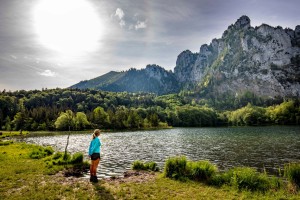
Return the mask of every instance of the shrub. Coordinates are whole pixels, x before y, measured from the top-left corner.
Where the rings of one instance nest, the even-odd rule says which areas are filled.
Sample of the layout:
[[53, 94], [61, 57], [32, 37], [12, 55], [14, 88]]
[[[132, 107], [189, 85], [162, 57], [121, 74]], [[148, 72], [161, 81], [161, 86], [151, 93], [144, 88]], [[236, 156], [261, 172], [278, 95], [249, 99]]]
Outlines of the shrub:
[[[277, 177], [270, 177], [265, 173], [258, 173], [255, 169], [248, 167], [240, 167], [234, 168], [222, 173], [217, 173], [217, 167], [208, 161], [199, 161], [195, 162], [191, 161], [187, 161], [186, 157], [182, 156], [183, 157], [177, 157], [169, 158], [166, 162], [164, 172], [165, 177], [173, 178], [181, 180], [185, 180], [187, 179], [199, 181], [204, 181], [212, 185], [217, 186], [227, 185], [235, 187], [240, 190], [261, 191], [266, 191], [271, 189], [276, 190], [282, 186], [282, 181]], [[300, 172], [300, 165], [298, 165], [298, 172]], [[298, 179], [300, 174], [298, 173]]]
[[34, 149], [31, 153], [30, 151], [29, 157], [33, 159], [37, 159], [44, 158], [46, 156], [45, 152], [44, 152], [40, 149]]
[[282, 181], [277, 177], [268, 177], [266, 173], [258, 173], [255, 169], [247, 167], [239, 167], [231, 169], [229, 171], [214, 175], [210, 181], [209, 183], [212, 185], [216, 186], [229, 185], [235, 187], [240, 190], [262, 191], [266, 191], [270, 189], [277, 189], [281, 187], [282, 185]]
[[60, 152], [56, 152], [52, 157], [53, 160], [56, 160], [62, 157], [63, 155], [64, 154]]
[[72, 157], [70, 161], [71, 164], [79, 164], [83, 163], [83, 154], [79, 152], [77, 153], [75, 153]]
[[284, 166], [284, 175], [288, 180], [294, 184], [296, 184], [299, 188], [300, 186], [300, 163], [289, 163]]
[[13, 143], [13, 141], [9, 140], [5, 140], [1, 141], [0, 139], [0, 146], [5, 146], [9, 145]]
[[153, 162], [154, 161], [144, 163], [144, 162], [137, 160], [133, 162], [132, 167], [133, 170], [146, 170], [155, 171], [159, 171], [159, 169], [157, 165], [157, 163]]
[[217, 167], [208, 161], [196, 161], [198, 162], [189, 161], [183, 156], [179, 157], [176, 157], [170, 158], [166, 161], [164, 175], [166, 177], [184, 180], [188, 178], [192, 180], [201, 181], [209, 181], [215, 174], [217, 170]]
[[164, 172], [164, 176], [170, 178], [180, 179], [183, 180], [187, 178], [188, 173], [187, 164], [187, 160], [185, 156], [182, 156], [178, 157], [172, 157], [167, 160], [165, 164]]
[[33, 159], [40, 159], [45, 157], [48, 156], [52, 155], [54, 151], [50, 146], [45, 147], [37, 146], [33, 146], [33, 150], [29, 153], [29, 157]]
[[232, 176], [230, 179], [230, 185], [231, 185], [239, 189], [244, 189], [254, 191], [256, 190], [265, 191], [271, 188], [271, 184], [270, 180], [266, 174], [258, 173], [255, 169], [247, 167], [239, 167], [229, 170], [227, 177], [225, 174], [225, 181], [228, 181], [230, 176]]
[[50, 167], [50, 168], [54, 165], [73, 165], [73, 166], [86, 168], [89, 167], [90, 164], [86, 161], [83, 161], [83, 154], [79, 152], [74, 154], [71, 156], [69, 153], [65, 154], [61, 152], [57, 152], [49, 159], [44, 160], [47, 162], [48, 167]]
[[269, 176], [270, 185], [271, 189], [278, 189], [282, 187], [283, 183], [282, 179], [278, 178], [280, 177], [271, 176], [270, 178]]
[[224, 173], [216, 174], [213, 176], [212, 177], [209, 181], [209, 184], [212, 185], [220, 187], [220, 186], [225, 185], [229, 185], [230, 183], [230, 182], [232, 175], [231, 175], [227, 172], [228, 173]]
[[159, 171], [159, 167], [157, 165], [157, 163], [156, 163], [152, 161], [152, 162], [145, 163], [147, 170], [155, 171]]
[[48, 147], [44, 147], [44, 151], [48, 157], [49, 156], [52, 155], [54, 152], [53, 148], [50, 146], [46, 146]]
[[132, 163], [132, 167], [130, 167], [134, 170], [144, 170], [144, 163], [142, 161], [138, 160], [137, 160]]
[[68, 161], [70, 161], [71, 157], [72, 156], [68, 153], [63, 153], [63, 160]]
[[208, 161], [201, 161], [193, 162], [189, 161], [188, 164], [188, 169], [190, 179], [200, 181], [206, 181], [210, 180], [217, 170], [216, 166], [211, 163]]

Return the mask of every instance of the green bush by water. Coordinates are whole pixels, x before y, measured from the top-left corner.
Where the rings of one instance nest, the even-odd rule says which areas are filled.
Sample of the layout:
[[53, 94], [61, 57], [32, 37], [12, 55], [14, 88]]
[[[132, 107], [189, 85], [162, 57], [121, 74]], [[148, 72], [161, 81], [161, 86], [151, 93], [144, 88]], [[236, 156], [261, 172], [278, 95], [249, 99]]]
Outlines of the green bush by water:
[[256, 190], [265, 191], [271, 188], [271, 185], [268, 177], [266, 174], [258, 173], [255, 169], [247, 167], [239, 167], [232, 169], [230, 173], [228, 174], [232, 175], [230, 182], [230, 186], [231, 185], [239, 189], [244, 189], [254, 191]]
[[284, 166], [284, 175], [288, 180], [297, 185], [297, 187], [300, 187], [300, 163], [289, 163]]
[[33, 150], [29, 153], [29, 157], [33, 159], [39, 159], [44, 158], [53, 154], [54, 152], [53, 148], [50, 146], [44, 147], [38, 146], [34, 146]]
[[210, 184], [213, 185], [217, 186], [228, 185], [232, 186], [240, 190], [261, 191], [266, 191], [270, 189], [279, 189], [282, 185], [282, 181], [277, 177], [269, 176], [265, 173], [260, 173], [255, 170], [255, 169], [247, 167], [238, 167], [229, 170], [225, 172], [217, 174], [211, 179]]
[[0, 139], [0, 146], [5, 146], [9, 145], [13, 143], [13, 141], [9, 140], [5, 140], [1, 141]]
[[56, 152], [56, 153], [51, 156], [51, 157], [46, 159], [48, 165], [64, 165], [71, 164], [76, 165], [74, 164], [79, 164], [83, 163], [83, 154], [79, 152], [76, 153], [72, 155], [68, 153], [66, 154], [65, 154], [61, 152]]
[[227, 185], [235, 187], [239, 190], [262, 191], [266, 191], [272, 189], [278, 189], [282, 186], [282, 182], [279, 178], [275, 177], [270, 177], [265, 173], [258, 173], [255, 169], [247, 167], [239, 167], [231, 169], [225, 172], [217, 172], [217, 167], [208, 161], [195, 161], [197, 162], [187, 160], [183, 155], [179, 157], [172, 157], [167, 160], [165, 164], [164, 175], [165, 177], [172, 178], [179, 180], [188, 180], [200, 181], [208, 183], [211, 185], [218, 186]]
[[70, 161], [71, 164], [79, 164], [83, 163], [83, 154], [79, 152], [78, 152], [74, 154], [73, 154]]
[[46, 164], [48, 171], [47, 169], [47, 174], [53, 174], [57, 173], [57, 172], [65, 169], [72, 170], [78, 172], [77, 174], [81, 173], [87, 169], [88, 167], [89, 169], [89, 163], [83, 161], [83, 154], [81, 153], [76, 153], [72, 155], [68, 153], [56, 152], [55, 154], [53, 148], [49, 146], [47, 147], [32, 145], [32, 150], [29, 154], [29, 157], [33, 159], [39, 159], [43, 158], [43, 159]]
[[72, 155], [68, 153], [66, 154], [65, 154], [61, 152], [57, 152], [51, 156], [44, 159], [45, 162], [48, 170], [47, 173], [49, 174], [53, 174], [58, 173], [56, 172], [66, 169], [65, 173], [68, 173], [71, 177], [74, 173], [76, 177], [82, 175], [82, 172], [86, 171], [89, 167], [90, 166], [89, 162], [83, 160], [83, 154], [79, 152]]
[[169, 178], [173, 178], [179, 180], [183, 180], [189, 177], [188, 169], [187, 164], [187, 160], [185, 156], [179, 156], [175, 157], [168, 158], [165, 164], [164, 171], [164, 176]]
[[159, 169], [157, 165], [158, 164], [152, 161], [150, 162], [145, 162], [145, 163], [141, 161], [137, 160], [133, 162], [132, 167], [133, 170], [146, 170], [155, 171], [159, 171]]
[[195, 162], [191, 161], [188, 161], [186, 157], [182, 156], [178, 157], [172, 157], [167, 160], [165, 164], [165, 168], [164, 173], [165, 177], [167, 177], [182, 180], [188, 179], [200, 181], [207, 181], [211, 179], [213, 175], [217, 172], [217, 167], [208, 161], [199, 161]]
[[211, 179], [213, 175], [217, 172], [217, 167], [208, 161], [199, 161], [195, 162], [191, 161], [188, 161], [187, 166], [188, 166], [189, 178], [193, 180], [202, 181], [207, 181]]

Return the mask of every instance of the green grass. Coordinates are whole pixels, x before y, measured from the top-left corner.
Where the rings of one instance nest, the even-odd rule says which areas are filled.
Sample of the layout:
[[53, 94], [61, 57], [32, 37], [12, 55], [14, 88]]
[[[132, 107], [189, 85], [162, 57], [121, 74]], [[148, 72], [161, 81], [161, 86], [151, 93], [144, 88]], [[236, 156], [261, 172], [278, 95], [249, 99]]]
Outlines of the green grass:
[[182, 156], [178, 157], [172, 157], [168, 159], [167, 160], [165, 164], [164, 173], [165, 177], [172, 178], [179, 180], [182, 180], [187, 178], [189, 174], [187, 167], [187, 161], [186, 157]]
[[189, 173], [189, 177], [191, 180], [202, 181], [206, 182], [211, 180], [214, 175], [215, 175], [217, 171], [217, 167], [208, 161], [199, 161], [195, 162], [189, 161], [187, 164]]
[[289, 163], [284, 166], [284, 176], [290, 181], [298, 187], [300, 187], [300, 163]]
[[[295, 191], [290, 189], [287, 184], [283, 185], [280, 189], [274, 190], [271, 189], [263, 192], [259, 191], [239, 190], [238, 188], [224, 184], [219, 187], [209, 185], [205, 182], [193, 181], [188, 179], [184, 182], [164, 177], [162, 173], [156, 173], [154, 179], [141, 179], [138, 181], [101, 181], [97, 184], [93, 184], [84, 179], [71, 177], [67, 178], [57, 174], [53, 175], [48, 175], [49, 166], [46, 163], [54, 160], [58, 160], [63, 157], [63, 153], [55, 153], [44, 158], [36, 159], [30, 158], [30, 153], [36, 150], [39, 146], [22, 143], [14, 143], [4, 146], [0, 146], [0, 199], [104, 199], [108, 200], [113, 199], [226, 199], [300, 199], [300, 194]], [[70, 161], [76, 162], [81, 162], [81, 154], [70, 156]], [[60, 165], [53, 165], [53, 167], [65, 167]], [[198, 168], [204, 165], [197, 164]], [[214, 177], [220, 173], [215, 173]], [[226, 176], [231, 177], [231, 175]]]
[[13, 143], [13, 141], [9, 140], [0, 140], [0, 146], [4, 146], [9, 145]]
[[239, 190], [260, 191], [264, 192], [271, 190], [278, 190], [283, 185], [282, 180], [277, 177], [271, 177], [264, 173], [260, 173], [256, 171], [256, 169], [248, 167], [240, 167], [234, 168], [224, 172], [218, 172], [217, 167], [208, 161], [189, 161], [183, 156], [180, 157], [172, 157], [167, 160], [165, 164], [164, 176], [170, 178], [183, 181], [191, 180], [206, 183], [210, 185], [216, 186], [220, 187], [224, 185], [227, 185]]
[[33, 159], [37, 159], [44, 158], [53, 154], [54, 152], [53, 148], [50, 146], [45, 147], [37, 146], [32, 146], [33, 150], [29, 153], [29, 157]]
[[131, 168], [134, 170], [142, 170], [155, 171], [159, 171], [159, 166], [158, 168], [157, 163], [153, 162], [145, 162], [145, 163], [141, 161], [137, 160], [135, 161], [134, 161]]
[[201, 199], [205, 200], [210, 199], [214, 200], [217, 199], [227, 200], [238, 199], [246, 199], [269, 200], [280, 199], [284, 200], [289, 199], [300, 199], [300, 195], [291, 193], [284, 189], [276, 191], [272, 191], [262, 192], [256, 191], [238, 190], [230, 186], [223, 186], [220, 188], [212, 186], [209, 186], [203, 183], [194, 181], [187, 180], [183, 182], [172, 179], [166, 178], [158, 174], [157, 174], [154, 180], [149, 181], [140, 183], [140, 182], [115, 183], [113, 182], [101, 182], [100, 185], [104, 188], [116, 199], [168, 199], [173, 200], [180, 199], [184, 200], [188, 199]]
[[[282, 182], [279, 178], [275, 177], [269, 177], [267, 174], [263, 173], [258, 173], [255, 169], [247, 167], [239, 167], [231, 169], [229, 171], [225, 172], [219, 176], [217, 177], [224, 180], [221, 180], [222, 184], [226, 184], [234, 187], [239, 190], [261, 191], [276, 190], [280, 188], [282, 184]], [[218, 182], [216, 185], [220, 185]]]
[[0, 131], [0, 139], [11, 137], [16, 136], [20, 136], [29, 134], [29, 131], [22, 131], [22, 133], [19, 131]]
[[[49, 173], [49, 169], [45, 161], [48, 157], [41, 159], [34, 159], [30, 158], [31, 153], [40, 147], [33, 145], [22, 143], [15, 143], [5, 146], [0, 146], [0, 199], [96, 199], [97, 194], [93, 186], [87, 182], [81, 181], [81, 179], [75, 179], [75, 181], [67, 181], [63, 176], [51, 175], [46, 175]], [[58, 170], [62, 170], [64, 166], [58, 166], [53, 172], [54, 175]]]
[[206, 182], [212, 179], [212, 178], [215, 174], [217, 171], [217, 167], [208, 161], [199, 161], [195, 162], [187, 160], [188, 159], [184, 156], [176, 156], [178, 157], [174, 157], [168, 158], [165, 164], [164, 171], [164, 176], [169, 178], [173, 178], [177, 180], [181, 180], [183, 181], [187, 179]]

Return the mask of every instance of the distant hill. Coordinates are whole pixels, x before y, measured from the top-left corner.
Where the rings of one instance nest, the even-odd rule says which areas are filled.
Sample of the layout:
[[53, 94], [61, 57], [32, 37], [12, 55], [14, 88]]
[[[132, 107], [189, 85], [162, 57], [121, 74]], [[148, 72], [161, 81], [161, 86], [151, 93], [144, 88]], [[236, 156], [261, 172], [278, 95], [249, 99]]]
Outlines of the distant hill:
[[112, 71], [108, 73], [93, 79], [86, 81], [82, 81], [70, 87], [73, 88], [84, 89], [86, 88], [117, 92], [121, 92], [125, 91], [130, 92], [147, 92], [159, 94], [175, 93], [179, 92], [179, 86], [176, 79], [174, 74], [172, 72], [168, 71], [161, 67], [156, 65], [149, 65], [144, 69], [139, 70], [132, 68], [128, 71], [122, 72], [116, 72]]
[[88, 88], [118, 92], [122, 91], [135, 92], [150, 92], [161, 94], [175, 93], [181, 90], [187, 90], [204, 97], [206, 96], [215, 97], [224, 94], [238, 95], [247, 91], [259, 96], [274, 97], [300, 97], [300, 25], [296, 26], [295, 30], [279, 27], [272, 27], [266, 24], [256, 27], [251, 26], [249, 17], [242, 16], [224, 32], [221, 38], [217, 39], [213, 39], [209, 45], [205, 44], [200, 47], [199, 53], [193, 53], [187, 49], [178, 55], [174, 72], [168, 71], [157, 65], [149, 65], [144, 69], [139, 70], [133, 69], [123, 72], [111, 72], [99, 77], [73, 85], [71, 88]]

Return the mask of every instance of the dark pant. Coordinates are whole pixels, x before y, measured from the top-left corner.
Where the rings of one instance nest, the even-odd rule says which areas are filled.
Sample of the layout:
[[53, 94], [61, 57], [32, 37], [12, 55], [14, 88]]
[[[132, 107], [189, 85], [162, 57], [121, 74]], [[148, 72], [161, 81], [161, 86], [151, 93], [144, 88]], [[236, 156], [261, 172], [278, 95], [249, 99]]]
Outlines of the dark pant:
[[91, 156], [91, 160], [95, 160], [100, 159], [100, 153], [93, 153]]

